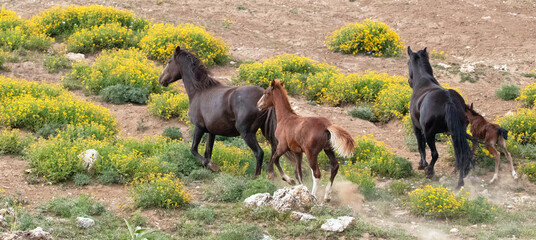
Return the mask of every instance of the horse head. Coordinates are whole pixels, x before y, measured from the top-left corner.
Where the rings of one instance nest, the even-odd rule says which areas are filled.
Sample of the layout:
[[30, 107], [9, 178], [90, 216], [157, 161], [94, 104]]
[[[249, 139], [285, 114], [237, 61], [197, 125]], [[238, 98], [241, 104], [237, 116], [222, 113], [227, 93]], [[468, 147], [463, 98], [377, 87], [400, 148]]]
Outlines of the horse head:
[[178, 45], [170, 59], [168, 61], [161, 74], [159, 78], [159, 83], [164, 86], [166, 87], [170, 84], [182, 78], [181, 68], [179, 60], [179, 55], [181, 51], [179, 46]]
[[425, 48], [414, 53], [408, 45], [407, 51], [409, 56], [408, 64], [409, 74], [408, 83], [411, 88], [413, 88], [415, 84], [419, 79], [416, 79], [416, 74], [420, 75], [417, 78], [422, 76], [424, 73], [428, 74], [433, 77], [433, 71], [431, 67], [429, 62], [429, 58], [427, 48]]
[[258, 100], [257, 105], [258, 109], [263, 110], [273, 106], [274, 104], [274, 100], [273, 93], [274, 89], [279, 89], [283, 90], [284, 82], [285, 81], [281, 82], [277, 79], [272, 81], [269, 87], [265, 90], [263, 96]]

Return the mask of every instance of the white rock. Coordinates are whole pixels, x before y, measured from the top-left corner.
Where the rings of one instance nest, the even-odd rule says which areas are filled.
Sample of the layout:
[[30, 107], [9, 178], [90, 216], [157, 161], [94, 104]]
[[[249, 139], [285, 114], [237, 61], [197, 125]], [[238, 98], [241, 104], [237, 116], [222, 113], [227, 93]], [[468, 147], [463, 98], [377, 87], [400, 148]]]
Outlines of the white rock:
[[83, 61], [85, 59], [85, 55], [80, 53], [76, 53], [70, 52], [66, 54], [67, 59], [68, 59], [72, 61]]
[[260, 193], [252, 195], [244, 200], [245, 205], [250, 208], [257, 207], [268, 204], [272, 198], [270, 194], [268, 193]]
[[291, 215], [289, 216], [293, 219], [301, 221], [307, 221], [317, 219], [313, 215], [305, 213], [298, 212], [296, 211], [292, 211]]
[[83, 160], [84, 166], [88, 171], [91, 170], [93, 165], [99, 156], [99, 154], [97, 150], [93, 149], [89, 149], [85, 151], [78, 155], [79, 159]]
[[272, 240], [272, 239], [269, 235], [263, 234], [263, 236], [262, 240]]
[[446, 69], [450, 68], [451, 66], [451, 65], [443, 63], [439, 63], [436, 65], [438, 65]]
[[298, 185], [293, 188], [287, 187], [277, 190], [274, 194], [272, 200], [270, 204], [275, 210], [279, 212], [288, 211], [294, 209], [300, 209], [305, 206], [309, 206], [314, 204], [315, 200], [308, 190], [304, 185]]
[[88, 228], [94, 225], [95, 223], [95, 221], [93, 219], [81, 217], [77, 217], [77, 227], [82, 228]]
[[346, 216], [342, 216], [344, 217], [340, 217], [337, 219], [328, 219], [321, 227], [321, 229], [325, 231], [338, 232], [343, 232], [349, 225], [355, 221], [355, 217]]
[[467, 64], [462, 64], [462, 66], [460, 68], [460, 72], [467, 73], [473, 72], [475, 71], [475, 67], [474, 64], [470, 63], [465, 63]]
[[457, 233], [460, 231], [456, 228], [452, 228], [450, 231], [450, 233]]
[[28, 231], [14, 231], [12, 232], [0, 233], [0, 239], [5, 240], [54, 240], [50, 233], [43, 231], [41, 227], [37, 227], [36, 229]]
[[7, 223], [4, 216], [0, 215], [0, 226], [4, 226], [8, 224]]
[[508, 71], [508, 68], [506, 64], [502, 64], [504, 65], [495, 65], [492, 67], [496, 70], [504, 71]]

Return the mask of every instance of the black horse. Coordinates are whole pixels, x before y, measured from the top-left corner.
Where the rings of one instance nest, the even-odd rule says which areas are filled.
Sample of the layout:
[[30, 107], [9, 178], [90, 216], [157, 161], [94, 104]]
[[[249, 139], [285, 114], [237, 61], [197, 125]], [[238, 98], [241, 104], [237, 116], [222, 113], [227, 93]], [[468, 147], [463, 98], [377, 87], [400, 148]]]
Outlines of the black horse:
[[[434, 77], [426, 48], [414, 53], [409, 46], [407, 50], [409, 57], [408, 65], [409, 69], [409, 78], [408, 82], [413, 91], [410, 104], [410, 111], [414, 132], [418, 142], [418, 147], [421, 158], [418, 169], [420, 170], [425, 169], [426, 176], [431, 179], [434, 175], [434, 166], [438, 158], [438, 155], [435, 144], [435, 134], [440, 133], [448, 132], [451, 134], [456, 160], [455, 164], [456, 169], [459, 173], [458, 188], [464, 185], [463, 179], [468, 173], [473, 165], [472, 154], [467, 139], [468, 139], [466, 131], [468, 123], [465, 114], [466, 105], [462, 96], [453, 90], [443, 88]], [[432, 159], [429, 166], [426, 160], [426, 155], [425, 148], [426, 142], [431, 150]]]
[[[264, 93], [264, 89], [256, 86], [225, 86], [208, 75], [208, 70], [196, 56], [189, 52], [177, 47], [173, 55], [168, 62], [159, 78], [159, 83], [165, 86], [182, 78], [189, 100], [189, 119], [195, 127], [192, 139], [191, 152], [204, 166], [214, 171], [218, 171], [218, 166], [210, 162], [214, 141], [216, 135], [227, 136], [241, 136], [254, 153], [257, 162], [255, 176], [256, 177], [260, 174], [264, 153], [256, 138], [256, 132], [260, 127], [263, 134], [270, 143], [273, 151], [277, 145], [277, 140], [275, 136], [276, 121], [275, 112], [272, 108], [261, 112], [257, 107], [257, 103]], [[198, 146], [205, 132], [208, 134], [204, 157], [199, 154]], [[267, 165], [267, 170], [271, 176], [275, 174], [272, 163]]]

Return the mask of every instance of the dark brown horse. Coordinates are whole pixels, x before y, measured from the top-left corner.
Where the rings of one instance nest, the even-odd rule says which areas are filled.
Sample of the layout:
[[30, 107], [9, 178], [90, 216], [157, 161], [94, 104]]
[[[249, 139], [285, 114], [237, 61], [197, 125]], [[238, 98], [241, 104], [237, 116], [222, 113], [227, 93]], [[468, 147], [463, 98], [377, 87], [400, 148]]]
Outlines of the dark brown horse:
[[354, 141], [349, 133], [340, 127], [332, 124], [329, 120], [323, 117], [303, 117], [296, 114], [291, 107], [288, 98], [286, 91], [278, 79], [271, 82], [270, 87], [265, 90], [263, 96], [258, 102], [257, 106], [261, 109], [267, 109], [273, 106], [275, 108], [278, 125], [275, 134], [278, 141], [277, 148], [270, 161], [275, 163], [283, 179], [289, 182], [289, 178], [283, 171], [279, 163], [279, 157], [289, 151], [294, 152], [297, 156], [296, 162], [297, 178], [298, 182], [302, 185], [302, 175], [301, 168], [302, 154], [305, 153], [308, 159], [313, 175], [313, 182], [312, 195], [316, 196], [317, 185], [321, 177], [321, 172], [317, 160], [318, 154], [323, 150], [330, 160], [331, 168], [331, 173], [330, 182], [327, 186], [324, 198], [329, 201], [330, 190], [339, 167], [339, 163], [335, 156], [335, 150], [340, 156], [349, 157], [354, 154]]
[[[426, 48], [415, 53], [408, 47], [409, 62], [408, 60], [409, 76], [408, 83], [413, 90], [410, 103], [410, 111], [414, 132], [418, 142], [418, 147], [421, 158], [418, 169], [424, 169], [428, 178], [434, 177], [434, 166], [438, 158], [438, 154], [435, 144], [435, 135], [439, 133], [449, 132], [451, 135], [456, 159], [455, 163], [456, 169], [459, 173], [458, 188], [464, 185], [463, 179], [468, 173], [473, 165], [473, 160], [466, 133], [467, 123], [465, 112], [466, 105], [462, 96], [453, 90], [443, 88], [434, 77]], [[426, 143], [430, 147], [432, 159], [429, 166], [426, 160], [426, 156], [425, 147]]]
[[499, 166], [500, 162], [500, 152], [494, 147], [497, 146], [502, 149], [510, 163], [512, 171], [512, 175], [514, 179], [519, 179], [515, 171], [513, 164], [513, 160], [511, 156], [506, 147], [506, 141], [508, 137], [508, 130], [505, 129], [496, 124], [488, 122], [485, 118], [476, 112], [473, 108], [473, 104], [469, 105], [471, 106], [467, 106], [465, 113], [469, 122], [471, 126], [470, 130], [473, 138], [473, 153], [476, 151], [477, 140], [484, 141], [487, 149], [492, 154], [495, 159], [495, 173], [493, 177], [489, 182], [492, 183], [498, 179]]
[[[257, 162], [255, 176], [256, 177], [260, 174], [264, 153], [256, 138], [256, 133], [259, 127], [274, 149], [277, 143], [274, 134], [276, 126], [275, 110], [269, 109], [262, 111], [258, 110], [256, 104], [263, 94], [264, 89], [256, 86], [225, 86], [208, 75], [208, 71], [199, 59], [191, 53], [177, 47], [173, 55], [168, 62], [159, 78], [159, 83], [165, 86], [182, 78], [189, 100], [189, 111], [188, 115], [191, 122], [195, 127], [192, 139], [191, 152], [204, 166], [214, 171], [218, 171], [218, 166], [210, 162], [215, 135], [228, 136], [241, 136], [254, 153]], [[205, 132], [208, 134], [204, 157], [198, 153], [198, 146]], [[273, 176], [273, 164], [269, 163], [267, 167], [268, 172]]]

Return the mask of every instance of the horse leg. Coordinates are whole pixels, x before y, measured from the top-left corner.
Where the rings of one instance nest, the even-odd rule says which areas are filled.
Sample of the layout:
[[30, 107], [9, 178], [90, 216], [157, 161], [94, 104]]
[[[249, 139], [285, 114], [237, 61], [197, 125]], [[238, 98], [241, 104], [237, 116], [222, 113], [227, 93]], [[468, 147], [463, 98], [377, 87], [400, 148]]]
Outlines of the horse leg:
[[335, 156], [335, 153], [333, 152], [334, 151], [330, 149], [328, 150], [324, 150], [324, 151], [330, 160], [331, 170], [330, 181], [331, 182], [327, 184], [325, 192], [324, 200], [328, 202], [331, 200], [330, 193], [331, 195], [331, 188], [333, 184], [335, 176], [337, 175], [339, 167], [339, 163]]
[[209, 160], [200, 155], [198, 151], [198, 147], [202, 137], [204, 135], [205, 131], [199, 127], [197, 126], [195, 126], [193, 135], [192, 140], [192, 145], [190, 150], [193, 155], [206, 167], [213, 171], [215, 171], [215, 169], [209, 168]]
[[422, 131], [415, 126], [413, 126], [414, 134], [416, 137], [418, 145], [418, 149], [421, 157], [421, 159], [419, 163], [418, 170], [422, 170], [426, 168], [428, 165], [428, 163], [426, 161], [426, 154], [425, 147], [426, 143], [423, 133], [422, 135]]
[[431, 164], [427, 166], [425, 170], [426, 177], [431, 179], [434, 175], [434, 167], [436, 162], [438, 158], [438, 154], [435, 143], [435, 134], [430, 134], [432, 133], [426, 135], [426, 141], [431, 151], [431, 155], [432, 159], [430, 163]]
[[[280, 173], [282, 180], [290, 184], [290, 185], [294, 185], [296, 184], [294, 180], [293, 180], [285, 173], [280, 165], [280, 157], [288, 151], [286, 144], [286, 143], [279, 142], [277, 148], [270, 161], [271, 162], [275, 163]], [[301, 157], [296, 160], [301, 163]]]
[[500, 154], [495, 147], [492, 146], [496, 144], [493, 142], [486, 142], [486, 147], [490, 153], [495, 159], [495, 172], [493, 177], [490, 181], [490, 183], [494, 183], [493, 182], [498, 179], [499, 168], [500, 162]]
[[[296, 183], [296, 181], [292, 179], [285, 173], [280, 164], [280, 157], [274, 159], [274, 163], [279, 171], [282, 178], [282, 179], [291, 185], [295, 185]], [[290, 152], [292, 155], [293, 153], [295, 157], [296, 155], [295, 164], [297, 164], [293, 166], [297, 166], [298, 162], [301, 163], [302, 159], [302, 153], [294, 153]], [[296, 178], [299, 182], [299, 179], [297, 173], [297, 168], [295, 168], [295, 172]]]
[[309, 161], [309, 163], [312, 173], [313, 181], [313, 185], [311, 193], [316, 199], [316, 193], [321, 176], [321, 172], [318, 165], [317, 160], [318, 153], [312, 153], [308, 151], [307, 153], [306, 151], [306, 155]]
[[499, 141], [498, 145], [502, 150], [505, 154], [506, 158], [509, 160], [511, 167], [512, 171], [512, 175], [515, 180], [519, 179], [518, 178], [518, 176], [516, 172], [513, 164], [513, 160], [510, 153], [509, 152], [506, 147], [506, 143], [504, 139], [503, 138], [499, 138]]
[[[254, 153], [257, 163], [254, 178], [255, 179], [260, 175], [261, 171], [264, 154], [264, 152], [260, 146], [259, 145], [257, 141], [255, 133], [244, 133], [246, 134], [242, 134], [242, 137], [246, 143]], [[271, 164], [271, 163], [272, 162], [268, 163]]]
[[207, 132], [207, 141], [206, 143], [204, 156], [207, 161], [206, 167], [216, 172], [219, 171], [219, 167], [217, 164], [210, 161], [211, 159], [212, 153], [215, 137], [215, 135], [209, 132]]

